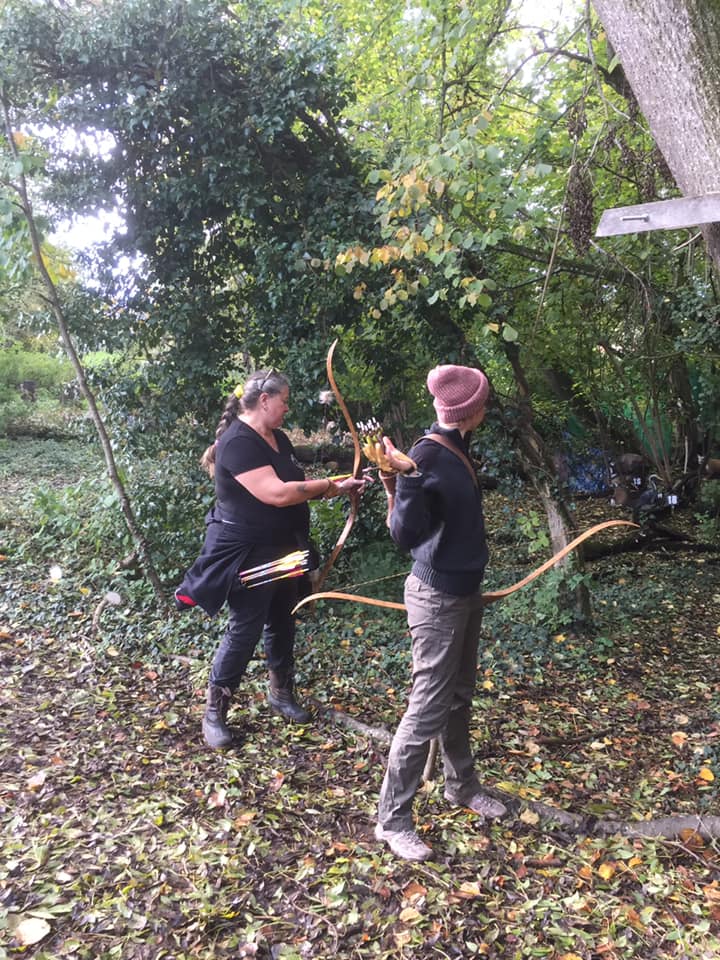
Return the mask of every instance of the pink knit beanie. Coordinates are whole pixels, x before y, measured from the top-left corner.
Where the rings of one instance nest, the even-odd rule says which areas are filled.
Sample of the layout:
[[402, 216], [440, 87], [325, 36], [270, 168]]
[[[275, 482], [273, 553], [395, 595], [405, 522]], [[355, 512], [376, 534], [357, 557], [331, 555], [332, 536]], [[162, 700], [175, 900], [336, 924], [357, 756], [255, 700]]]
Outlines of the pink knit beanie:
[[478, 369], [454, 365], [438, 365], [430, 371], [427, 378], [427, 386], [432, 395], [435, 409], [440, 420], [451, 424], [458, 423], [474, 415], [486, 404], [489, 393], [489, 384], [485, 374]]

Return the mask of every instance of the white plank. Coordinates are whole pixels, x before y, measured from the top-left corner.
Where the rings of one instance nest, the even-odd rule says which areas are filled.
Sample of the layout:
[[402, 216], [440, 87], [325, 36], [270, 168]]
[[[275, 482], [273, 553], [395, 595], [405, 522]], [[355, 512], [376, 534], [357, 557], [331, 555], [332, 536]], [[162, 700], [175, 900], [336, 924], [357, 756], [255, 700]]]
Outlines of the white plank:
[[720, 222], [720, 193], [713, 193], [702, 196], [684, 197], [632, 206], [612, 208], [603, 212], [595, 236], [601, 237], [659, 230], [677, 229], [715, 222]]

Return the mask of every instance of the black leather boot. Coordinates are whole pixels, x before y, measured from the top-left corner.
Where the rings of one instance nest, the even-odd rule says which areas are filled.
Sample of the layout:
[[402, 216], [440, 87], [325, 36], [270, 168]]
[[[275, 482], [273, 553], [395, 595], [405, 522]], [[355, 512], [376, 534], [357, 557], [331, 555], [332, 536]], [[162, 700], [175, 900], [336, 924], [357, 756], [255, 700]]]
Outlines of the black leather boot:
[[233, 741], [232, 733], [226, 724], [226, 719], [231, 697], [230, 691], [226, 688], [215, 685], [208, 684], [206, 707], [202, 725], [203, 735], [206, 742], [212, 749], [222, 749], [231, 745]]
[[300, 723], [306, 723], [310, 718], [310, 713], [297, 703], [294, 693], [294, 682], [292, 674], [270, 670], [269, 675], [268, 700], [273, 710], [288, 719]]

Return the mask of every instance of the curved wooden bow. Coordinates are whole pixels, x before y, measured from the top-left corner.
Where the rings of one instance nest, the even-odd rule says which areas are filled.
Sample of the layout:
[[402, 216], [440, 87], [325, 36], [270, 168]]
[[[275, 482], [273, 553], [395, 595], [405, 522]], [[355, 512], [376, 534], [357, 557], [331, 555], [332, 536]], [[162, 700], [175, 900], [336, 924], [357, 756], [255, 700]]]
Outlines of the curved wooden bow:
[[[485, 605], [495, 602], [508, 596], [527, 585], [558, 563], [583, 542], [603, 530], [617, 526], [625, 526], [636, 527], [640, 525], [624, 520], [610, 520], [594, 525], [574, 539], [563, 548], [529, 574], [511, 586], [497, 591], [493, 591], [483, 594], [482, 598]], [[400, 602], [385, 601], [360, 595], [331, 591], [311, 594], [299, 602], [294, 608], [293, 613], [310, 602], [322, 599], [332, 599], [352, 601], [390, 609], [406, 610], [406, 606]]]
[[[326, 362], [327, 375], [331, 388], [341, 410], [353, 442], [354, 452], [353, 472], [352, 476], [357, 478], [360, 474], [362, 459], [361, 442], [354, 423], [351, 417], [347, 406], [335, 380], [332, 364], [334, 353], [340, 339], [336, 339], [331, 345], [328, 352]], [[353, 492], [350, 496], [350, 509], [346, 522], [330, 555], [317, 578], [316, 590], [319, 590], [333, 566], [349, 535], [358, 514], [359, 495]], [[317, 599], [320, 595], [315, 593], [310, 595]]]

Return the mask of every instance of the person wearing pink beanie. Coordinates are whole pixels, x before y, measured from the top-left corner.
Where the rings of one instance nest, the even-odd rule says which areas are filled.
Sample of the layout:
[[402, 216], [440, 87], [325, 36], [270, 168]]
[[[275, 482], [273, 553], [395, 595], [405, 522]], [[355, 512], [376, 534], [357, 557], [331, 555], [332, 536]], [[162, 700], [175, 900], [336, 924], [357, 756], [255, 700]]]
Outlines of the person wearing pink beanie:
[[448, 801], [468, 808], [483, 818], [502, 817], [506, 807], [483, 793], [475, 770], [469, 734], [482, 615], [482, 581], [488, 557], [480, 486], [469, 453], [470, 434], [484, 419], [490, 386], [484, 373], [476, 368], [447, 364], [434, 367], [426, 379], [438, 419], [408, 453], [415, 466], [399, 456], [390, 438], [383, 438], [386, 456], [398, 476], [383, 480], [389, 500], [388, 523], [393, 540], [412, 555], [413, 565], [405, 584], [405, 601], [412, 640], [412, 686], [407, 707], [393, 738], [379, 800], [376, 839], [386, 842], [395, 856], [410, 860], [428, 860], [434, 852], [416, 833], [413, 818], [413, 802], [420, 784], [432, 739], [440, 740], [445, 778], [444, 794]]

